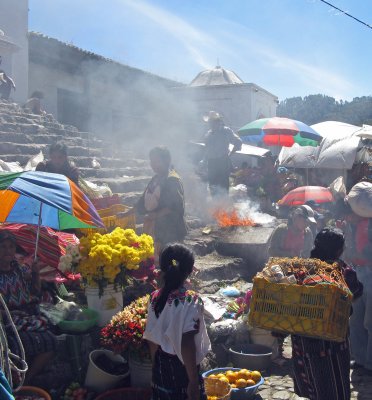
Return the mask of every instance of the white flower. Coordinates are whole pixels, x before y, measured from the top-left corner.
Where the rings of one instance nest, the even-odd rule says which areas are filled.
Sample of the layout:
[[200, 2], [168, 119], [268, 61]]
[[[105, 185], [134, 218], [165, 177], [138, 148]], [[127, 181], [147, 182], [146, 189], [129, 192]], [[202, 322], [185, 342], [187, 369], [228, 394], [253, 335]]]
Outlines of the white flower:
[[66, 254], [64, 257], [64, 261], [69, 264], [71, 264], [73, 260], [73, 256], [72, 258], [71, 254]]
[[63, 272], [67, 271], [70, 267], [70, 264], [67, 263], [65, 259], [65, 256], [62, 256], [59, 261], [59, 265], [58, 266], [59, 270]]

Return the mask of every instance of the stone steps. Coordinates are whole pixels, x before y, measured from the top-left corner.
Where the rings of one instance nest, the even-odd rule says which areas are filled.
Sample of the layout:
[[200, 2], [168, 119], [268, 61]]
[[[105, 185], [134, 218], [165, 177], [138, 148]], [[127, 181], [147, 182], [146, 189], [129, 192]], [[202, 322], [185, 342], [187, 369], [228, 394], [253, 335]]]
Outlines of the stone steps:
[[[37, 153], [19, 154], [0, 154], [0, 159], [7, 162], [18, 161], [21, 165], [25, 165], [31, 157], [38, 153]], [[103, 168], [110, 168], [115, 169], [123, 165], [123, 160], [120, 159], [106, 158], [103, 157], [98, 159]], [[70, 156], [70, 160], [74, 162], [77, 167], [86, 167], [90, 168], [92, 164], [93, 157], [83, 156], [85, 157], [80, 157]]]
[[[0, 159], [7, 162], [18, 161], [23, 167], [30, 158], [42, 151], [46, 157], [50, 145], [58, 141], [63, 141], [68, 147], [69, 158], [81, 171], [81, 176], [98, 184], [108, 184], [114, 193], [119, 193], [124, 203], [130, 205], [135, 204], [151, 178], [152, 172], [148, 160], [135, 159], [132, 152], [116, 148], [112, 143], [97, 138], [89, 132], [79, 132], [76, 127], [61, 124], [50, 115], [36, 115], [27, 110], [22, 109], [18, 104], [0, 100]], [[101, 168], [96, 169], [91, 166], [94, 158], [99, 162]], [[115, 155], [120, 153], [120, 157]]]
[[115, 193], [119, 193], [138, 192], [143, 191], [150, 180], [152, 176], [139, 176], [135, 177], [127, 177], [109, 178], [103, 179], [105, 178], [92, 178], [89, 180], [97, 184], [107, 184], [111, 189]]
[[89, 180], [91, 178], [108, 178], [116, 176], [123, 176], [124, 174], [125, 168], [100, 168], [98, 169], [90, 167], [80, 167], [79, 170], [82, 176]]
[[[45, 155], [47, 146], [46, 144], [34, 144], [30, 143], [24, 144], [18, 143], [4, 142], [0, 142], [0, 153], [5, 154], [29, 154], [34, 155], [38, 153], [42, 150]], [[101, 157], [101, 149], [88, 149], [82, 146], [70, 146], [68, 150], [70, 156], [80, 156]]]

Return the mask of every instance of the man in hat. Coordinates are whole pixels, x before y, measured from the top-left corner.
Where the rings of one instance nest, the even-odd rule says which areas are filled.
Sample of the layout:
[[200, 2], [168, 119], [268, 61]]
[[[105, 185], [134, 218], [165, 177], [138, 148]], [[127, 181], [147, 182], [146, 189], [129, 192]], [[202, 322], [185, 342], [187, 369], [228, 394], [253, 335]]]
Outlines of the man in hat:
[[[227, 194], [229, 189], [229, 179], [231, 168], [231, 162], [229, 156], [233, 153], [241, 149], [242, 141], [229, 127], [225, 126], [222, 118], [218, 112], [210, 111], [207, 116], [204, 117], [204, 121], [209, 123], [209, 129], [205, 137], [205, 159], [207, 163], [208, 175], [208, 182], [211, 195], [215, 196], [223, 193]], [[230, 151], [229, 149], [230, 143], [235, 147]]]

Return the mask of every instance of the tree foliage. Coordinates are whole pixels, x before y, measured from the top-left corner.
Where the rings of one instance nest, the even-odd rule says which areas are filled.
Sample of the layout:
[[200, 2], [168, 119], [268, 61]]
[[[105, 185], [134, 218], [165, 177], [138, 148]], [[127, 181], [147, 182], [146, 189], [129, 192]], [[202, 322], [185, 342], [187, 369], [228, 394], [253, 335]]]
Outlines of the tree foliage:
[[341, 100], [339, 101], [332, 97], [320, 94], [302, 97], [295, 97], [286, 99], [280, 102], [277, 112], [277, 116], [292, 118], [303, 122], [309, 125], [329, 120], [345, 122], [355, 125], [372, 124], [372, 96], [355, 97], [351, 102]]

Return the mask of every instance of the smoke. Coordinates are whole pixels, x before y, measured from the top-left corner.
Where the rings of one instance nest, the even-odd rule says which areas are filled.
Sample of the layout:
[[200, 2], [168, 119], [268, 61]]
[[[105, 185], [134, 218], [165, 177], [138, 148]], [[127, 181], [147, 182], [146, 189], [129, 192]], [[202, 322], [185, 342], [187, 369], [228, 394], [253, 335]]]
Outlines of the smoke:
[[115, 62], [39, 34], [31, 33], [30, 38], [30, 82], [29, 93], [39, 89], [45, 94], [44, 105], [47, 112], [52, 114], [62, 123], [77, 126], [80, 130], [92, 132], [110, 144], [105, 150], [107, 156], [118, 157], [125, 157], [130, 149], [138, 157], [146, 157], [151, 147], [161, 144], [167, 145], [172, 151], [173, 159], [185, 163], [186, 158], [185, 145], [190, 140], [200, 140], [204, 129], [201, 117], [206, 110], [200, 110], [184, 84], [157, 76], [150, 73]]
[[269, 214], [263, 213], [260, 209], [260, 204], [250, 199], [238, 202], [234, 205], [238, 212], [239, 216], [243, 219], [247, 218], [251, 219], [256, 223], [262, 225], [269, 225], [275, 222], [276, 218]]

